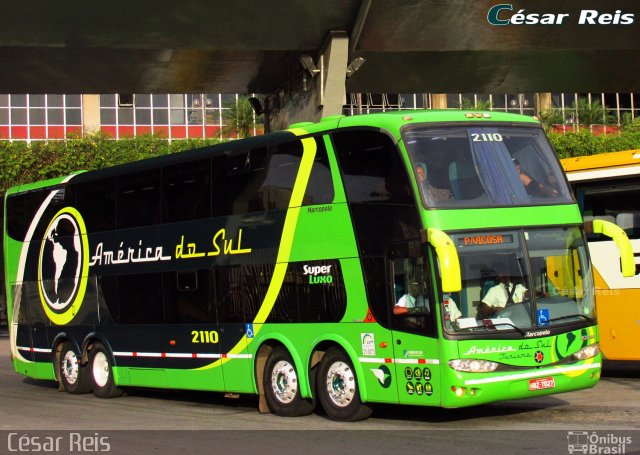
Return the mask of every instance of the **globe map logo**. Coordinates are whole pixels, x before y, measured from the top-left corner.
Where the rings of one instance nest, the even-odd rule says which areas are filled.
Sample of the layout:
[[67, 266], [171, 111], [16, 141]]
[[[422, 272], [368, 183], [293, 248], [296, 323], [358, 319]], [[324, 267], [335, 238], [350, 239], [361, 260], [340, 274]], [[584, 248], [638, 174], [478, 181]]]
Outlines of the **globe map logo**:
[[87, 280], [85, 271], [87, 267], [87, 247], [86, 230], [81, 216], [74, 208], [66, 208], [57, 213], [45, 231], [40, 250], [38, 274], [39, 278], [39, 292], [45, 312], [52, 321], [57, 324], [66, 324], [74, 317], [82, 302]]

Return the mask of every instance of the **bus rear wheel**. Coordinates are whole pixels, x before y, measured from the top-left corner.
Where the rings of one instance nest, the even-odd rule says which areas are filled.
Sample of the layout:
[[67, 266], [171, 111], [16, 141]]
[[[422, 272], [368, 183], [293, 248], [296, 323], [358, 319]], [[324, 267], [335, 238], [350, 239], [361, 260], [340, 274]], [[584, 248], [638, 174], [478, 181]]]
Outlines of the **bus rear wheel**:
[[103, 344], [97, 342], [92, 346], [89, 364], [94, 394], [100, 398], [112, 398], [121, 396], [124, 392], [114, 384], [113, 370], [110, 353]]
[[77, 354], [72, 343], [67, 341], [63, 343], [57, 362], [57, 368], [61, 382], [66, 392], [73, 394], [80, 394], [89, 392], [91, 388], [90, 378], [87, 369], [81, 364], [81, 356]]
[[277, 415], [287, 417], [300, 416], [310, 414], [315, 409], [315, 401], [312, 399], [305, 399], [301, 397], [298, 374], [293, 361], [287, 350], [281, 347], [276, 347], [269, 355], [266, 362], [263, 377], [263, 387], [266, 401], [271, 412]]
[[358, 386], [356, 375], [351, 362], [347, 355], [340, 349], [335, 347], [329, 349], [321, 360], [318, 373], [318, 399], [329, 418], [339, 421], [356, 421], [368, 418], [372, 414], [372, 409], [361, 401]]

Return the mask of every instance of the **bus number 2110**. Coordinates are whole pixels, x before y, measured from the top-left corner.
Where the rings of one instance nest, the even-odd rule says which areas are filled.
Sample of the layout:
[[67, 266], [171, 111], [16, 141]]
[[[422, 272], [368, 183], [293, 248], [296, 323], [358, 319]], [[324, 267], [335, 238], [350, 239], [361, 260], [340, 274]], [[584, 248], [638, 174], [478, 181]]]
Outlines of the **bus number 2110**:
[[200, 344], [204, 343], [209, 344], [213, 344], [218, 343], [219, 337], [218, 332], [213, 330], [211, 331], [197, 331], [193, 330], [195, 331], [191, 331], [192, 339], [192, 343], [196, 344]]

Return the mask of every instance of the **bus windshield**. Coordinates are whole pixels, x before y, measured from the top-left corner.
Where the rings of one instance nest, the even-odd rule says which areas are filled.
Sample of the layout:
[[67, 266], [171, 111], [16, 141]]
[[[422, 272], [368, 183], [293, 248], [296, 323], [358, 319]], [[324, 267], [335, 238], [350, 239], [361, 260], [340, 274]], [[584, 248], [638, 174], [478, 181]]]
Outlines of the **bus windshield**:
[[403, 139], [410, 156], [425, 207], [445, 208], [454, 207], [484, 207], [542, 205], [562, 203], [570, 203], [572, 199], [560, 167], [542, 129], [537, 127], [493, 126], [445, 126], [431, 127], [420, 125], [406, 128], [403, 132]]
[[451, 235], [459, 254], [462, 274], [462, 290], [444, 298], [445, 330], [455, 332], [484, 332], [488, 330], [514, 330], [519, 331], [581, 321], [592, 323], [594, 307], [593, 285], [584, 237], [578, 227], [569, 228], [529, 229], [487, 232], [474, 232]]

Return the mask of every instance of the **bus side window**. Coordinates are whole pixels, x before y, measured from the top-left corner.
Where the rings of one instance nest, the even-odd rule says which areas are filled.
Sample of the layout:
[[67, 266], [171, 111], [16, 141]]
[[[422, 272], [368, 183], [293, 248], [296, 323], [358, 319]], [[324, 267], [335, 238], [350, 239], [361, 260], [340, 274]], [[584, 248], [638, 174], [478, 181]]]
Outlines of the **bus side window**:
[[616, 224], [625, 231], [625, 232], [630, 239], [635, 239], [640, 238], [640, 212], [635, 212], [631, 213], [619, 213], [616, 217]]
[[393, 277], [394, 300], [393, 305], [393, 328], [405, 331], [425, 333], [434, 333], [434, 323], [431, 285], [423, 257], [398, 257], [391, 261]]
[[370, 257], [361, 257], [362, 268], [369, 307], [375, 319], [383, 326], [388, 327], [389, 323], [389, 301], [393, 299], [389, 295], [389, 289], [386, 283], [389, 281], [385, 258], [380, 256]]
[[116, 178], [107, 178], [96, 181], [77, 184], [77, 209], [83, 216], [88, 232], [96, 232], [115, 229], [116, 219]]
[[147, 324], [162, 323], [164, 320], [162, 282], [162, 275], [159, 273], [146, 273], [148, 274], [126, 275], [118, 276], [118, 300], [120, 312], [121, 322], [127, 324]]
[[118, 190], [117, 205], [117, 228], [126, 228], [158, 224], [161, 220], [161, 214], [160, 169], [154, 169], [154, 170], [119, 176], [117, 183]]
[[216, 322], [216, 317], [215, 308], [210, 303], [210, 274], [208, 270], [204, 269], [196, 270], [173, 272], [168, 272], [163, 275], [165, 294], [165, 321], [171, 323], [177, 323]]
[[51, 190], [38, 190], [25, 193], [11, 195], [7, 197], [6, 206], [7, 204], [7, 213], [12, 214], [6, 219], [7, 231], [11, 238], [22, 242], [25, 238], [32, 219], [39, 208], [49, 194]]
[[348, 199], [350, 203], [377, 203], [384, 202], [389, 203], [410, 204], [414, 203], [410, 188], [407, 174], [398, 152], [391, 138], [379, 132], [368, 130], [348, 130], [332, 134], [343, 175], [344, 184]]
[[215, 292], [214, 302], [216, 307], [218, 319], [220, 323], [238, 323], [244, 321], [242, 286], [242, 274], [240, 266], [230, 266], [228, 267], [217, 267], [213, 269]]
[[211, 211], [210, 160], [206, 159], [167, 167], [163, 171], [163, 222], [183, 221], [201, 218], [209, 218]]
[[214, 157], [212, 166], [213, 176], [213, 216], [226, 216], [266, 210], [265, 204], [257, 193], [265, 178], [268, 155], [268, 149], [264, 147], [246, 150], [219, 157]]

